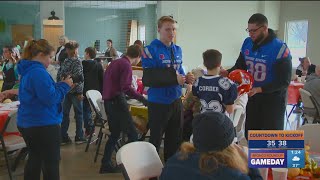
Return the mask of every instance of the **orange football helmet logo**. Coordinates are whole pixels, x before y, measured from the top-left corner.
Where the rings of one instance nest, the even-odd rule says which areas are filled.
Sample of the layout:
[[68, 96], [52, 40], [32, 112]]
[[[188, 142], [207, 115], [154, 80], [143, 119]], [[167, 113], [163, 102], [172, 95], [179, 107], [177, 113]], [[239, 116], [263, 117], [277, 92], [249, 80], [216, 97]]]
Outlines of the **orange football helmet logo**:
[[244, 70], [238, 69], [236, 69], [229, 73], [228, 78], [233, 81], [233, 82], [237, 84], [238, 94], [239, 96], [245, 93], [248, 93], [252, 88], [252, 87], [254, 80], [252, 75], [248, 72]]

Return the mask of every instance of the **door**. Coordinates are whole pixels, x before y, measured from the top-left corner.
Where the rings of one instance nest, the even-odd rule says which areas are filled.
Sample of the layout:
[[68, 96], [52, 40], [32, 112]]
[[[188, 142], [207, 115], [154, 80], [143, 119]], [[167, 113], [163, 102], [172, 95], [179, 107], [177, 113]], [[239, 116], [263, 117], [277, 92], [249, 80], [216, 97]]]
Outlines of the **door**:
[[12, 26], [11, 24], [12, 41], [12, 42], [14, 45], [18, 45], [19, 44], [22, 49], [24, 46], [24, 41], [28, 40], [33, 37], [33, 25], [15, 24], [13, 24]]
[[48, 40], [49, 43], [56, 49], [60, 46], [59, 43], [59, 36], [65, 35], [64, 34], [63, 26], [57, 25], [44, 25], [43, 34], [44, 39]]

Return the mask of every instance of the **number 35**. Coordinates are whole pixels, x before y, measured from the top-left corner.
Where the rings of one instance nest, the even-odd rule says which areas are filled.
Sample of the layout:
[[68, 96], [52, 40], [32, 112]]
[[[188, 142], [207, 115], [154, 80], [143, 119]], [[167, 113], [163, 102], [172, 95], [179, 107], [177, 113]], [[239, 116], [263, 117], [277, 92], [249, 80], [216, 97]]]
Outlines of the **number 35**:
[[254, 64], [253, 61], [248, 61], [247, 59], [246, 63], [248, 67], [248, 71], [254, 76], [254, 80], [257, 81], [264, 81], [266, 78], [266, 65], [262, 63], [258, 63]]

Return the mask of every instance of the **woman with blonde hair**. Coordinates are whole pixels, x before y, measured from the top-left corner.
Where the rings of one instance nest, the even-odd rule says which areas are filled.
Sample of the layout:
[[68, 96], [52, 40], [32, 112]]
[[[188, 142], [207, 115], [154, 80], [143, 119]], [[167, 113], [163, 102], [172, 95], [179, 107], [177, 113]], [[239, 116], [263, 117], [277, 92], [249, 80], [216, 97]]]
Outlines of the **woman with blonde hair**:
[[60, 65], [61, 66], [64, 61], [68, 56], [67, 52], [66, 51], [65, 44], [69, 42], [68, 38], [64, 35], [59, 37], [59, 41], [60, 47], [58, 47], [56, 52], [55, 59], [55, 63], [59, 63]]
[[46, 70], [51, 61], [54, 54], [54, 50], [47, 40], [42, 39], [38, 40], [30, 40], [25, 47], [23, 55], [23, 59], [18, 62], [17, 66], [21, 79], [19, 87], [19, 99], [20, 103], [17, 115], [17, 125], [26, 143], [28, 149], [29, 155], [24, 171], [24, 180], [40, 180], [41, 169], [42, 170], [43, 178], [45, 180], [59, 180], [60, 138], [60, 124], [62, 120], [62, 102], [64, 97], [73, 85], [72, 80], [70, 76], [63, 78], [61, 82], [55, 83]]
[[241, 148], [237, 145], [232, 143], [235, 135], [233, 124], [229, 118], [225, 114], [212, 111], [207, 111], [196, 116], [193, 121], [193, 144], [186, 142], [181, 145], [180, 151], [170, 158], [167, 162], [161, 173], [160, 180], [182, 179], [187, 180], [195, 179], [199, 180], [216, 179], [226, 180], [233, 179], [262, 179], [258, 170], [256, 169], [249, 169], [247, 156]]

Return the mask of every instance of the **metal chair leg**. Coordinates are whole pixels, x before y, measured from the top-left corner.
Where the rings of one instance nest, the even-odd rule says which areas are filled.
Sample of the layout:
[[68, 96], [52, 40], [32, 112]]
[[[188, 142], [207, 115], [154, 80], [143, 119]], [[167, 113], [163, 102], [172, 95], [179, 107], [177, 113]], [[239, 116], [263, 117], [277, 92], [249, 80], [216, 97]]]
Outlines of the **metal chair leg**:
[[103, 135], [102, 131], [101, 133], [99, 133], [97, 142], [98, 144], [95, 155], [94, 160], [95, 163], [97, 160], [97, 158], [99, 154], [99, 150], [100, 148]]
[[93, 132], [91, 133], [90, 134], [85, 150], [85, 152], [87, 152], [89, 148], [89, 146], [91, 143], [92, 135], [93, 137]]
[[1, 142], [4, 153], [6, 163], [9, 175], [10, 180], [13, 180], [13, 176], [11, 170], [9, 162], [9, 160], [6, 148], [4, 142], [3, 138], [1, 138]]
[[21, 150], [15, 160], [14, 163], [11, 168], [12, 171], [15, 171], [21, 159], [27, 156], [28, 152], [28, 150], [26, 147], [22, 149]]
[[[101, 126], [98, 134], [98, 139], [99, 139], [101, 135], [101, 139], [103, 135], [102, 130], [103, 126], [102, 128]], [[96, 145], [97, 145], [99, 141], [96, 141]]]

